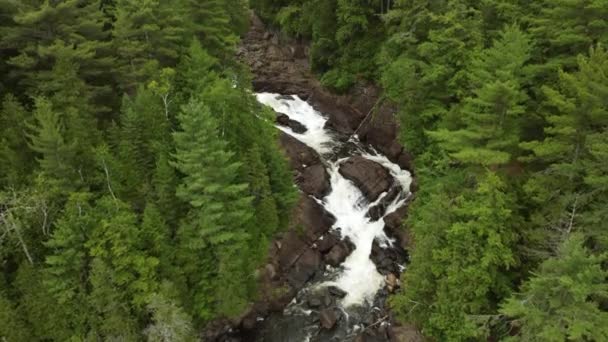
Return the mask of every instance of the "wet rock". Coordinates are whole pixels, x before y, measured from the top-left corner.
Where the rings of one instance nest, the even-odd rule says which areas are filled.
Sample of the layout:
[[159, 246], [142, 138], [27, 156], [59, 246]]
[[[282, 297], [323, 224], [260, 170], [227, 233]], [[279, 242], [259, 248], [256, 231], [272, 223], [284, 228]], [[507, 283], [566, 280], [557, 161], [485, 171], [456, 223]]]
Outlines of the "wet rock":
[[298, 259], [290, 271], [288, 277], [288, 281], [294, 288], [299, 289], [311, 278], [313, 277], [316, 271], [320, 268], [321, 262], [321, 258], [320, 254], [316, 251], [311, 249], [307, 249]]
[[282, 113], [277, 113], [277, 115], [276, 120], [277, 124], [284, 126], [289, 127], [293, 132], [302, 134], [302, 133], [306, 133], [307, 129], [304, 125], [297, 121], [292, 119], [287, 115]]
[[300, 45], [298, 45], [290, 47], [290, 51], [293, 58], [301, 59], [306, 58], [306, 52], [304, 46]]
[[400, 269], [399, 265], [404, 264], [407, 260], [407, 253], [403, 249], [396, 245], [397, 248], [383, 248], [379, 245], [377, 241], [375, 240], [372, 245], [372, 251], [370, 255], [370, 259], [374, 262], [379, 273], [386, 275], [391, 273], [398, 274], [400, 273]]
[[403, 324], [405, 325], [395, 326], [393, 325], [388, 332], [390, 340], [396, 342], [424, 342], [425, 340], [423, 336], [417, 328], [412, 325], [408, 324]]
[[343, 291], [343, 290], [335, 286], [329, 286], [327, 289], [329, 293], [333, 296], [340, 298], [344, 298], [347, 294], [347, 292]]
[[275, 280], [279, 277], [278, 276], [275, 265], [269, 263], [267, 264], [266, 264], [264, 268], [266, 277], [271, 280]]
[[289, 158], [291, 167], [296, 170], [303, 171], [305, 167], [303, 165], [309, 166], [321, 163], [319, 156], [316, 151], [306, 145], [290, 135], [280, 131], [279, 135], [280, 143]]
[[326, 263], [334, 267], [338, 266], [339, 265], [344, 261], [348, 254], [349, 253], [347, 249], [345, 249], [342, 245], [338, 244], [339, 245], [335, 245], [325, 257], [325, 259]]
[[381, 193], [388, 191], [393, 183], [393, 178], [386, 169], [379, 164], [375, 162], [359, 156], [353, 156], [340, 165], [339, 172], [346, 178], [354, 182], [356, 186], [360, 189], [367, 199], [371, 202], [375, 201]]
[[336, 267], [340, 265], [346, 258], [351, 252], [354, 248], [351, 247], [353, 243], [349, 244], [350, 240], [344, 241], [344, 240], [332, 247], [332, 248], [324, 257], [325, 262], [331, 266]]
[[389, 273], [385, 278], [385, 283], [388, 290], [391, 293], [398, 289], [400, 285], [400, 282], [396, 275], [392, 273]]
[[299, 186], [302, 191], [308, 194], [320, 199], [329, 193], [330, 189], [330, 182], [329, 175], [322, 164], [316, 164], [305, 168], [301, 173], [297, 180]]
[[407, 170], [411, 172], [413, 172], [413, 158], [411, 154], [407, 151], [404, 149], [402, 149], [398, 157], [397, 158], [396, 162], [400, 167], [402, 169]]
[[319, 237], [326, 234], [336, 221], [335, 217], [324, 209], [323, 207], [312, 198], [306, 196], [300, 200], [296, 207], [295, 212], [298, 218], [298, 222], [294, 222], [295, 229], [298, 230], [310, 245], [314, 242], [318, 240]]
[[326, 92], [320, 89], [315, 89], [308, 101], [316, 110], [329, 115], [328, 124], [331, 128], [341, 133], [351, 134], [356, 130], [365, 115], [348, 104], [345, 99]]
[[289, 101], [294, 100], [296, 99], [291, 95], [280, 95], [275, 98], [278, 100], [285, 100]]
[[393, 186], [383, 198], [375, 205], [370, 208], [366, 216], [371, 218], [373, 220], [378, 220], [384, 216], [386, 210], [389, 206], [399, 195], [402, 190], [400, 186]]
[[328, 330], [332, 329], [335, 325], [337, 321], [337, 316], [334, 311], [333, 309], [325, 309], [320, 312], [320, 323], [321, 327]]
[[317, 297], [311, 297], [313, 298], [309, 298], [307, 302], [308, 302], [308, 306], [312, 308], [317, 308], [321, 307], [322, 303], [321, 299]]
[[340, 242], [340, 238], [334, 234], [330, 232], [330, 233], [324, 235], [322, 239], [318, 239], [316, 242], [317, 248], [321, 253], [326, 253], [331, 250], [331, 248]]

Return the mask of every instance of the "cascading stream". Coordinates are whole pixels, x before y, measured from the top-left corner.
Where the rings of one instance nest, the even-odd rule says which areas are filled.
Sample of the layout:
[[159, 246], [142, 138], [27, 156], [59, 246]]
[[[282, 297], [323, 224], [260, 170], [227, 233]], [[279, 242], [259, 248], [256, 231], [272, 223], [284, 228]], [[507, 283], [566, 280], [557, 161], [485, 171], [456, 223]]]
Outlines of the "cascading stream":
[[[358, 155], [375, 162], [386, 168], [394, 179], [396, 186], [401, 187], [400, 194], [389, 203], [384, 213], [385, 216], [396, 210], [406, 202], [411, 181], [410, 173], [390, 161], [384, 156], [375, 152], [372, 148], [361, 144], [356, 137], [351, 137], [349, 141], [341, 141], [335, 133], [325, 128], [327, 118], [313, 109], [311, 105], [296, 96], [284, 96], [268, 93], [258, 93], [257, 100], [271, 107], [277, 112], [286, 114], [292, 120], [297, 121], [308, 129], [303, 133], [296, 133], [289, 128], [281, 126], [277, 127], [315, 150], [324, 161], [330, 176], [331, 190], [323, 199], [316, 199], [327, 211], [335, 216], [336, 221], [332, 229], [338, 229], [342, 238], [348, 238], [356, 247], [337, 270], [328, 270], [324, 281], [308, 285], [306, 287], [335, 286], [346, 292], [346, 296], [338, 303], [346, 313], [357, 308], [370, 308], [378, 291], [384, 286], [384, 276], [380, 274], [370, 256], [374, 240], [384, 248], [391, 248], [393, 242], [384, 232], [384, 222], [382, 218], [374, 220], [367, 216], [369, 209], [383, 199], [387, 193], [383, 193], [373, 204], [368, 202], [359, 188], [339, 173], [340, 164], [351, 156]], [[345, 143], [349, 145], [348, 153], [344, 156], [344, 150]], [[357, 322], [351, 322], [353, 326], [346, 328], [352, 330]], [[285, 315], [294, 310], [287, 309]], [[311, 337], [310, 328], [307, 336]], [[292, 339], [298, 341], [303, 339]]]

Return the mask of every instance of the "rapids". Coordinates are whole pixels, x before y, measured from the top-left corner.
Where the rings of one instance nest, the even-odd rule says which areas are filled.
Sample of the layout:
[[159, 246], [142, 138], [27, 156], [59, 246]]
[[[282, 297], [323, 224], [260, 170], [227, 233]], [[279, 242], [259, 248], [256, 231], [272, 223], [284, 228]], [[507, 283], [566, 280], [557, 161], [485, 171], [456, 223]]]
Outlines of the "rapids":
[[411, 174], [371, 148], [359, 142], [356, 136], [345, 138], [326, 128], [327, 117], [314, 109], [305, 101], [295, 96], [287, 96], [269, 93], [257, 93], [258, 101], [273, 108], [277, 112], [284, 113], [291, 119], [299, 122], [308, 129], [303, 133], [295, 133], [289, 127], [276, 126], [281, 130], [299, 140], [319, 153], [330, 176], [331, 190], [325, 197], [314, 199], [337, 219], [332, 229], [338, 230], [342, 238], [348, 238], [354, 244], [355, 248], [342, 264], [335, 269], [328, 267], [322, 278], [307, 284], [301, 292], [311, 291], [326, 286], [335, 286], [347, 293], [337, 305], [343, 314], [334, 333], [319, 330], [318, 323], [304, 319], [312, 313], [295, 300], [286, 308], [281, 317], [270, 317], [259, 341], [315, 341], [352, 340], [361, 326], [359, 319], [365, 311], [373, 310], [376, 297], [385, 284], [384, 276], [380, 274], [370, 256], [374, 239], [383, 248], [393, 248], [393, 242], [384, 232], [384, 222], [382, 218], [374, 220], [367, 216], [369, 209], [383, 199], [386, 193], [382, 194], [374, 203], [369, 203], [355, 184], [341, 175], [339, 171], [340, 164], [351, 156], [360, 155], [385, 167], [395, 180], [394, 185], [400, 187], [399, 195], [387, 205], [384, 216], [396, 210], [405, 203], [410, 193]]

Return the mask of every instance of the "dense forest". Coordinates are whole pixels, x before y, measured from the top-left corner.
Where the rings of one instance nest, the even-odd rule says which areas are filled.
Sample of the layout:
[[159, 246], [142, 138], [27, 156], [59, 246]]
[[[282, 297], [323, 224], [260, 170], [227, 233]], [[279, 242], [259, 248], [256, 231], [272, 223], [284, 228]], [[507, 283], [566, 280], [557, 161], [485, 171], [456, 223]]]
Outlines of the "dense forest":
[[402, 144], [416, 156], [416, 170], [420, 188], [404, 227], [412, 231], [414, 242], [411, 261], [403, 275], [404, 289], [390, 301], [400, 320], [415, 323], [425, 335], [439, 341], [453, 341], [497, 339], [533, 341], [608, 341], [608, 285], [606, 267], [608, 248], [608, 2], [604, 0], [394, 0], [311, 0], [289, 1], [258, 0], [251, 2], [262, 17], [289, 34], [311, 42], [310, 63], [324, 85], [342, 93], [358, 82], [375, 82], [384, 88], [383, 100], [398, 104]]
[[178, 1], [118, 0], [40, 0], [16, 1], [0, 0], [0, 94], [2, 98], [0, 126], [0, 341], [185, 341], [194, 340], [203, 324], [217, 317], [231, 317], [240, 313], [256, 293], [254, 271], [264, 258], [269, 240], [285, 224], [296, 195], [285, 157], [278, 149], [273, 114], [258, 104], [252, 93], [248, 71], [233, 58], [240, 34], [247, 29], [248, 5], [241, 0]]
[[416, 175], [420, 188], [403, 225], [415, 239], [400, 292], [389, 299], [397, 320], [414, 324], [431, 340], [607, 341], [608, 329], [608, 1], [602, 0], [107, 0], [0, 0], [0, 341], [196, 341], [199, 330], [216, 317], [237, 317], [256, 296], [256, 270], [264, 260], [269, 242], [287, 223], [297, 195], [286, 160], [277, 143], [273, 112], [257, 103], [251, 91], [251, 74], [235, 57], [239, 37], [247, 31], [250, 7], [268, 24], [290, 37], [310, 43], [310, 67], [325, 87], [344, 94], [357, 84], [374, 83], [384, 90], [380, 100], [396, 104], [402, 144], [415, 156]]

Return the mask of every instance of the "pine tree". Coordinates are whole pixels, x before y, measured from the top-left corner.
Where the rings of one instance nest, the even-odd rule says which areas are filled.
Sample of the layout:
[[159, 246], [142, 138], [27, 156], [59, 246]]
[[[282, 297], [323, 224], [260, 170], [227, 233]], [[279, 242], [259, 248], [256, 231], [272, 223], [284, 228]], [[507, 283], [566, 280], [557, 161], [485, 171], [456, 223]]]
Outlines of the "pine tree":
[[539, 172], [535, 173], [527, 183], [525, 189], [537, 209], [533, 211], [532, 220], [536, 234], [530, 238], [530, 248], [545, 250], [555, 248], [561, 239], [561, 235], [578, 227], [598, 240], [604, 240], [602, 224], [581, 225], [580, 219], [587, 206], [603, 196], [601, 191], [596, 191], [594, 184], [586, 185], [585, 179], [593, 180], [586, 175], [593, 171], [589, 168], [600, 155], [591, 152], [592, 146], [608, 124], [608, 105], [606, 101], [608, 94], [608, 53], [601, 47], [592, 50], [589, 57], [579, 57], [579, 71], [575, 73], [560, 72], [559, 89], [543, 87], [546, 98], [546, 119], [548, 124], [545, 128], [544, 140], [521, 143], [522, 147], [531, 151], [532, 155], [527, 160], [541, 165]]
[[468, 73], [469, 83], [472, 89], [472, 96], [466, 97], [460, 110], [459, 120], [463, 127], [455, 130], [441, 129], [436, 132], [430, 133], [432, 137], [439, 140], [442, 147], [451, 153], [454, 158], [464, 163], [482, 165], [490, 165], [503, 164], [509, 162], [519, 143], [519, 120], [525, 110], [524, 104], [527, 98], [522, 88], [524, 78], [522, 67], [529, 57], [530, 43], [526, 35], [514, 25], [506, 28], [491, 48], [481, 51], [471, 62]]
[[234, 53], [238, 39], [231, 25], [231, 18], [229, 14], [229, 9], [226, 5], [225, 0], [208, 0], [203, 2], [195, 0], [186, 0], [187, 6], [189, 13], [189, 19], [192, 24], [192, 31], [200, 40], [205, 48], [213, 55], [220, 58], [225, 58], [230, 56]]
[[[87, 304], [88, 289], [89, 285], [88, 281], [91, 258], [89, 251], [86, 247], [89, 238], [92, 234], [97, 222], [96, 214], [90, 204], [91, 194], [85, 193], [73, 193], [66, 204], [63, 214], [56, 222], [56, 226], [50, 239], [45, 245], [53, 250], [45, 259], [46, 266], [45, 271], [47, 275], [44, 284], [60, 304], [72, 307], [70, 322], [75, 335], [85, 336], [87, 332], [87, 321], [90, 308]], [[80, 303], [78, 306], [73, 303]]]
[[25, 133], [27, 128], [25, 124], [30, 119], [30, 115], [14, 96], [7, 95], [2, 104], [0, 116], [0, 186], [11, 186], [16, 187], [25, 183], [35, 167], [35, 159], [31, 150], [27, 148], [28, 137]]
[[30, 146], [32, 150], [38, 153], [41, 157], [37, 159], [41, 170], [44, 174], [59, 184], [60, 187], [69, 189], [73, 187], [75, 183], [78, 184], [78, 178], [77, 166], [74, 162], [75, 154], [75, 146], [65, 139], [65, 130], [63, 121], [61, 117], [52, 107], [48, 100], [44, 98], [37, 98], [35, 102], [35, 106], [34, 117], [37, 122], [29, 127], [31, 132], [28, 136], [31, 142]]
[[103, 28], [107, 20], [102, 13], [99, 0], [68, 0], [59, 2], [47, 1], [21, 1], [15, 10], [13, 19], [16, 25], [4, 29], [2, 33], [2, 45], [18, 50], [16, 55], [9, 58], [7, 63], [17, 69], [12, 75], [28, 90], [36, 90], [40, 86], [53, 81], [50, 71], [58, 58], [67, 58], [80, 66], [79, 76], [83, 79], [95, 102], [101, 105], [94, 108], [101, 112], [106, 109], [104, 101], [111, 93], [111, 88], [108, 84], [111, 78], [114, 61], [110, 49], [109, 32]]
[[513, 319], [512, 324], [517, 328], [518, 334], [517, 338], [528, 341], [561, 341], [568, 340], [579, 341], [588, 340], [599, 341], [608, 339], [608, 314], [600, 304], [608, 298], [608, 285], [606, 281], [608, 274], [603, 266], [607, 259], [607, 255], [593, 255], [584, 246], [584, 237], [577, 233], [572, 235], [560, 246], [558, 255], [544, 261], [528, 281], [523, 284], [521, 291], [510, 298], [503, 304], [501, 312]]
[[14, 303], [9, 300], [5, 294], [0, 291], [0, 321], [4, 323], [0, 327], [0, 339], [7, 341], [29, 341], [33, 340], [32, 334], [21, 312], [15, 307]]
[[138, 326], [136, 316], [131, 312], [128, 297], [125, 292], [117, 283], [121, 283], [120, 277], [114, 272], [112, 268], [98, 258], [94, 258], [91, 263], [90, 280], [91, 292], [87, 301], [92, 307], [91, 313], [95, 315], [94, 319], [91, 323], [91, 328], [84, 340], [104, 340], [127, 341], [134, 341], [138, 339]]
[[[200, 101], [193, 100], [184, 107], [178, 117], [182, 130], [173, 134], [176, 146], [174, 166], [185, 175], [177, 189], [177, 196], [191, 205], [190, 222], [183, 224], [179, 233], [180, 245], [180, 257], [183, 261], [192, 265], [200, 264], [203, 269], [217, 268], [217, 277], [212, 277], [213, 273], [202, 274], [192, 274], [187, 281], [194, 288], [194, 311], [200, 318], [209, 318], [208, 314], [216, 309], [217, 313], [232, 315], [243, 306], [245, 298], [242, 298], [242, 281], [246, 278], [240, 265], [243, 259], [232, 255], [241, 246], [245, 246], [249, 235], [243, 230], [252, 217], [251, 199], [247, 194], [247, 184], [238, 183], [236, 178], [239, 173], [240, 163], [234, 161], [234, 154], [228, 150], [226, 142], [221, 138], [216, 119]], [[207, 307], [215, 301], [215, 307]], [[222, 297], [213, 295], [222, 292]], [[212, 247], [213, 256], [208, 253]], [[217, 261], [217, 266], [212, 265]]]
[[91, 256], [103, 262], [106, 266], [111, 268], [113, 285], [128, 297], [135, 308], [140, 308], [145, 304], [148, 297], [155, 291], [158, 286], [156, 275], [158, 263], [158, 259], [149, 255], [143, 248], [144, 244], [141, 230], [137, 223], [137, 217], [127, 205], [115, 199], [106, 196], [97, 201], [95, 209], [99, 219], [91, 235], [86, 244]]
[[579, 1], [559, 0], [544, 0], [539, 4], [540, 12], [538, 16], [533, 16], [530, 31], [536, 38], [542, 48], [542, 53], [539, 51], [540, 61], [544, 63], [543, 70], [553, 74], [560, 66], [570, 70], [576, 67], [577, 61], [577, 55], [586, 53], [589, 48], [597, 44], [608, 44], [608, 25], [605, 20], [608, 15], [608, 4], [602, 0], [583, 0]]
[[186, 15], [182, 2], [171, 3], [166, 1], [128, 0], [118, 0], [115, 5], [114, 12], [116, 19], [113, 26], [114, 44], [120, 58], [120, 72], [123, 88], [127, 90], [134, 90], [139, 82], [146, 82], [159, 66], [172, 66], [176, 64], [186, 37], [192, 36], [187, 30], [187, 23], [183, 22]]
[[[419, 221], [414, 221], [414, 234], [420, 232], [421, 236], [416, 235], [416, 241], [431, 248], [414, 254], [411, 267], [404, 275], [405, 290], [402, 298], [394, 299], [393, 304], [399, 314], [406, 317], [412, 318], [424, 328], [425, 334], [441, 340], [463, 340], [471, 338], [482, 338], [489, 333], [479, 325], [486, 323], [477, 319], [496, 313], [490, 298], [503, 296], [510, 289], [510, 282], [502, 276], [503, 272], [517, 263], [513, 250], [517, 236], [513, 224], [512, 200], [505, 190], [505, 184], [498, 175], [488, 172], [480, 182], [474, 192], [467, 192], [456, 198], [452, 207], [446, 207], [445, 201], [450, 202], [441, 194], [433, 196], [428, 208], [423, 207]], [[435, 228], [425, 233], [428, 223]], [[430, 212], [430, 222], [424, 222]], [[443, 212], [440, 217], [435, 216], [437, 212]]]

